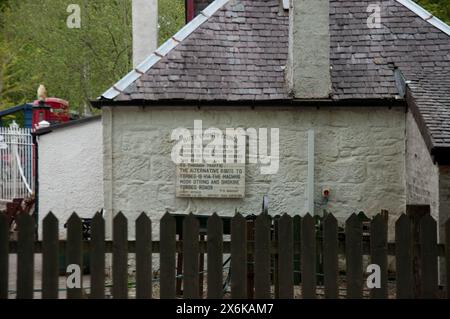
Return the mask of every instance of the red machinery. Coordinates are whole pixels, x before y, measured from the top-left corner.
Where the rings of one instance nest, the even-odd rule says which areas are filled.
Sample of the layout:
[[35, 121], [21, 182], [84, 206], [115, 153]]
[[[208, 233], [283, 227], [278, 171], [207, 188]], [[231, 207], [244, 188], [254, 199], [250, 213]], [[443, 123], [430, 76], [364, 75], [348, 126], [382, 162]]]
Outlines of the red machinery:
[[70, 120], [69, 111], [69, 102], [65, 100], [57, 98], [46, 98], [43, 101], [37, 100], [33, 102], [32, 127], [33, 129], [36, 128], [41, 121], [46, 121], [51, 124], [55, 124], [67, 122]]

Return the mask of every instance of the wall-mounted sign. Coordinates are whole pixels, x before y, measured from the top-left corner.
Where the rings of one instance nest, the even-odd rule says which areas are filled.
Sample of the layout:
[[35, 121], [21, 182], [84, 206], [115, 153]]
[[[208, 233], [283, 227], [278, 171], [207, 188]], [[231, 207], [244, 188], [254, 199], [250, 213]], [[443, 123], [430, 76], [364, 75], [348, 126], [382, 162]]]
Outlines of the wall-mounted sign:
[[209, 164], [203, 163], [197, 164], [193, 163], [177, 164], [176, 179], [176, 197], [183, 197], [208, 198], [243, 198], [245, 195], [245, 164], [236, 163], [216, 164]]

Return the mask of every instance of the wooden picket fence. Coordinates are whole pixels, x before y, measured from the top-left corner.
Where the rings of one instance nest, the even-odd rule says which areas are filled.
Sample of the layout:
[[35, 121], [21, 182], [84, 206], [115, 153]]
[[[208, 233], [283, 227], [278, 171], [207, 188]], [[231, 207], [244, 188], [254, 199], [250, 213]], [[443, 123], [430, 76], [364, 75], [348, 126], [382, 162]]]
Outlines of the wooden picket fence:
[[[136, 240], [128, 241], [128, 221], [121, 212], [113, 219], [113, 241], [105, 241], [105, 221], [99, 213], [92, 220], [91, 239], [83, 242], [81, 219], [74, 213], [67, 222], [67, 241], [59, 241], [58, 219], [51, 213], [43, 220], [43, 240], [35, 242], [35, 226], [33, 216], [21, 215], [18, 220], [19, 233], [17, 241], [9, 241], [9, 229], [6, 218], [0, 215], [0, 298], [8, 298], [8, 254], [17, 254], [17, 298], [33, 299], [34, 254], [42, 254], [42, 298], [49, 299], [58, 298], [59, 283], [58, 264], [59, 252], [65, 251], [67, 264], [82, 265], [83, 252], [90, 252], [90, 298], [105, 299], [105, 253], [112, 253], [112, 298], [128, 298], [128, 254], [135, 254], [136, 280], [136, 298], [153, 298], [152, 256], [159, 253], [159, 297], [166, 299], [176, 298], [176, 253], [183, 253], [183, 298], [192, 299], [201, 297], [199, 278], [199, 254], [207, 254], [206, 298], [224, 298], [224, 271], [223, 266], [224, 254], [231, 254], [231, 298], [242, 299], [247, 298], [248, 258], [252, 254], [254, 277], [254, 298], [273, 298], [272, 287], [276, 298], [294, 299], [294, 259], [300, 255], [301, 298], [317, 298], [317, 230], [314, 218], [309, 215], [303, 217], [284, 215], [274, 220], [266, 215], [259, 215], [254, 222], [254, 241], [248, 241], [246, 218], [238, 214], [231, 219], [231, 240], [223, 241], [223, 221], [216, 213], [208, 218], [206, 240], [199, 242], [199, 221], [193, 214], [185, 217], [183, 223], [183, 242], [177, 241], [174, 216], [165, 214], [160, 222], [160, 241], [152, 241], [152, 222], [146, 214], [142, 214], [135, 222]], [[418, 224], [420, 237], [414, 243], [413, 220], [404, 214], [395, 223], [396, 243], [387, 243], [387, 220], [379, 214], [370, 221], [370, 244], [363, 242], [362, 221], [356, 214], [350, 215], [345, 224], [345, 241], [338, 240], [338, 222], [331, 213], [323, 219], [322, 242], [324, 289], [324, 298], [338, 298], [340, 291], [338, 257], [345, 257], [346, 263], [345, 277], [347, 298], [362, 298], [364, 285], [363, 255], [369, 255], [371, 263], [379, 265], [381, 270], [381, 287], [370, 290], [370, 298], [388, 298], [387, 284], [388, 278], [388, 256], [396, 256], [396, 298], [436, 298], [438, 294], [438, 256], [450, 256], [450, 220], [446, 225], [447, 236], [444, 244], [437, 244], [437, 224], [430, 215], [423, 216]], [[83, 288], [67, 289], [67, 298], [85, 298]], [[446, 268], [447, 288], [450, 280], [449, 258], [445, 259]], [[277, 237], [272, 236], [275, 224]], [[276, 272], [274, 281], [273, 267]]]

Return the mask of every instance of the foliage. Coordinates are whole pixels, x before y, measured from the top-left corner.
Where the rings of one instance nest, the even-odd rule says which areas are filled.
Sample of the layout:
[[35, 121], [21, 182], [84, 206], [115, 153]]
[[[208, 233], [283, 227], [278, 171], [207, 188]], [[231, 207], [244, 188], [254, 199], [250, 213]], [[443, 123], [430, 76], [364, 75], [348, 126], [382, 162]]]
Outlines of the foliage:
[[[70, 101], [72, 110], [83, 112], [90, 109], [89, 101], [97, 97], [131, 69], [132, 65], [131, 0], [20, 0], [0, 0], [2, 10], [0, 26], [2, 30], [0, 37], [0, 109], [35, 99], [37, 86], [42, 83], [47, 87], [49, 95], [63, 98]], [[184, 22], [184, 0], [159, 0], [160, 26], [160, 41], [165, 40], [178, 30]], [[68, 28], [66, 21], [72, 12], [67, 12], [68, 4], [78, 4], [81, 9], [81, 28]]]
[[[89, 110], [89, 100], [94, 99], [131, 69], [132, 46], [131, 25], [131, 0], [19, 0], [0, 0], [0, 109], [34, 100], [37, 87], [42, 83], [46, 85], [50, 95], [70, 100], [72, 110], [81, 111]], [[184, 0], [159, 0], [159, 43], [163, 42], [175, 33], [184, 23]], [[450, 24], [450, 0], [415, 0], [421, 5], [444, 21]], [[81, 29], [69, 29], [65, 23], [68, 17], [67, 6], [72, 3], [80, 4], [82, 16]]]
[[435, 16], [440, 18], [440, 19], [448, 24], [450, 24], [450, 0], [416, 0], [417, 3], [429, 11]]
[[172, 36], [183, 26], [185, 22], [184, 5], [184, 0], [159, 0], [158, 4], [159, 6], [159, 43], [161, 44]]

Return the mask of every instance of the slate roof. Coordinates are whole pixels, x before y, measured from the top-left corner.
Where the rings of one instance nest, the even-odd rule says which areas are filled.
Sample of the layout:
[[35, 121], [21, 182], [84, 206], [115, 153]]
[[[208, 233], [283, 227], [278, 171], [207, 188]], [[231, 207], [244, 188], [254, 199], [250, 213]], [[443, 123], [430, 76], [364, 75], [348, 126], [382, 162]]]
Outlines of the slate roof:
[[432, 154], [439, 148], [450, 148], [450, 36], [429, 23], [397, 1], [391, 0], [381, 2], [382, 29], [370, 29], [366, 27], [368, 1], [331, 1], [330, 26], [333, 99], [374, 98], [392, 98], [400, 93], [395, 83], [394, 67], [400, 71], [408, 84], [408, 100], [425, 141]]
[[230, 1], [204, 23], [179, 45], [157, 63], [144, 75], [114, 100], [142, 99], [149, 100], [174, 99], [207, 100], [251, 100], [284, 99], [289, 98], [285, 82], [285, 70], [288, 52], [289, 12], [280, 8], [280, 0], [262, 1], [245, 0], [241, 1]]
[[441, 31], [395, 0], [381, 1], [381, 28], [367, 28], [367, 19], [370, 14], [366, 12], [369, 4], [374, 3], [369, 0], [362, 1], [348, 0], [331, 0], [330, 5], [330, 26], [332, 78], [334, 99], [371, 98], [394, 98], [398, 93], [394, 77], [394, 67], [398, 67], [408, 81], [414, 79], [412, 75], [419, 72], [428, 73], [446, 69], [450, 77], [450, 36]]
[[414, 114], [429, 149], [433, 152], [434, 149], [445, 148], [450, 147], [450, 78], [449, 74], [450, 66], [446, 68], [438, 71], [421, 73], [414, 76], [408, 85], [409, 89], [408, 100], [408, 104], [413, 108]]
[[[381, 28], [371, 28], [367, 27], [368, 5], [375, 3], [371, 0], [330, 0], [330, 20], [332, 100], [377, 99], [395, 100], [401, 97], [395, 81], [394, 70], [398, 69], [409, 83], [408, 99], [419, 113], [416, 117], [430, 149], [439, 146], [450, 147], [450, 83], [450, 28], [430, 16], [423, 10], [406, 8], [416, 6], [409, 0], [386, 0], [375, 2], [381, 4]], [[289, 11], [282, 8], [280, 0], [215, 0], [216, 7], [209, 18], [201, 17], [205, 21], [164, 56], [155, 56], [149, 60], [152, 67], [142, 75], [135, 72], [131, 77], [136, 80], [124, 89], [110, 89], [104, 96], [114, 96], [113, 101], [154, 100], [201, 100], [205, 101], [220, 100], [236, 101], [291, 100], [285, 76], [288, 55]]]

